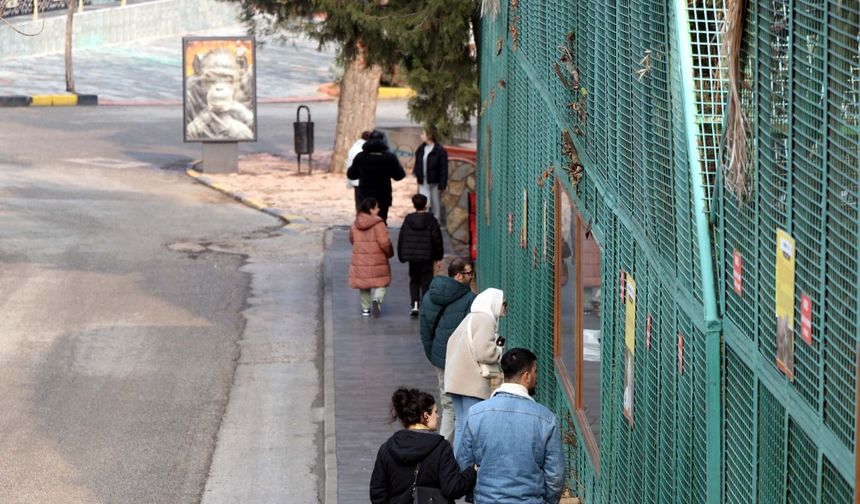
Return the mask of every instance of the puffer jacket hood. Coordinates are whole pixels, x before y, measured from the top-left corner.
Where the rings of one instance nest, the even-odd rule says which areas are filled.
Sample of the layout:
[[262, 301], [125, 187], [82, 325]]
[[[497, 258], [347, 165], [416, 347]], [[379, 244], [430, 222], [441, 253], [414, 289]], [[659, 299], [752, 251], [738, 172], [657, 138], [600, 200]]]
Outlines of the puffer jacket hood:
[[433, 279], [428, 290], [427, 295], [432, 302], [441, 306], [447, 306], [465, 294], [470, 290], [468, 286], [450, 277], [444, 276], [438, 276]]
[[405, 429], [395, 433], [385, 444], [393, 458], [398, 464], [405, 465], [414, 465], [418, 462], [423, 460], [445, 439], [440, 435], [430, 431], [416, 431]]
[[495, 288], [488, 288], [477, 295], [471, 306], [471, 313], [483, 313], [494, 317], [497, 322], [501, 315], [504, 299], [503, 291]]
[[359, 180], [358, 193], [359, 200], [371, 197], [377, 199], [381, 208], [386, 208], [392, 205], [392, 180], [397, 181], [402, 180], [406, 174], [397, 157], [389, 150], [387, 145], [381, 141], [368, 141], [362, 147], [363, 151], [356, 155], [347, 171], [347, 177], [352, 180]]
[[383, 222], [382, 218], [363, 212], [359, 212], [356, 217], [355, 224], [358, 229], [363, 230], [367, 230], [380, 223]]
[[362, 150], [366, 152], [380, 152], [387, 151], [389, 148], [385, 142], [381, 140], [369, 140], [362, 145]]

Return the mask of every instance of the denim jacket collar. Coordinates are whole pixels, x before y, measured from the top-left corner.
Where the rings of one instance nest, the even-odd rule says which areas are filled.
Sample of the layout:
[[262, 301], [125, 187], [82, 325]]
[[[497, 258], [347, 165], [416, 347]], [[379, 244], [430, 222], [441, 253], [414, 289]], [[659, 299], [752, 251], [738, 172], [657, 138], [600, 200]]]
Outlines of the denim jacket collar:
[[534, 401], [534, 399], [528, 394], [528, 390], [523, 386], [519, 384], [513, 383], [503, 383], [492, 393], [491, 397], [501, 392], [510, 394], [522, 397]]

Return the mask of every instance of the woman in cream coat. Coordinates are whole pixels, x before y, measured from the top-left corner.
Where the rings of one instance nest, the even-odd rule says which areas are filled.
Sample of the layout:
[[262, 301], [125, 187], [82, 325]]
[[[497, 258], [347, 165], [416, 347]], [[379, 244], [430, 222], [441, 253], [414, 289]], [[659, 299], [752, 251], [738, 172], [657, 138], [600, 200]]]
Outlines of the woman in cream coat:
[[498, 336], [497, 330], [499, 318], [505, 314], [506, 308], [503, 291], [493, 288], [489, 288], [476, 296], [472, 303], [470, 312], [463, 320], [451, 336], [447, 343], [444, 381], [445, 385], [445, 392], [451, 395], [455, 414], [455, 452], [464, 421], [469, 407], [491, 396], [490, 374], [499, 372], [498, 363], [503, 352], [503, 347], [497, 344]]

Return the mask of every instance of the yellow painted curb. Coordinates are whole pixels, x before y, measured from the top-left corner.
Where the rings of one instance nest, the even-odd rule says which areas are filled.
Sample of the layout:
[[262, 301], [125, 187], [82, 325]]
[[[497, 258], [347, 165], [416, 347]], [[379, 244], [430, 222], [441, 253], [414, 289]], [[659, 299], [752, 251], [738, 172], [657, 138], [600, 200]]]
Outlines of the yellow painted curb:
[[[378, 90], [378, 99], [401, 99], [410, 98], [416, 95], [415, 91], [410, 88], [402, 87], [380, 87]], [[332, 82], [322, 84], [317, 88], [318, 92], [334, 97], [338, 97], [340, 93], [339, 84]]]
[[378, 99], [401, 99], [410, 98], [416, 95], [415, 91], [410, 88], [396, 87], [380, 87], [378, 91]]
[[32, 98], [31, 106], [52, 106], [53, 102], [53, 95], [33, 95]]
[[267, 208], [267, 207], [264, 201], [258, 199], [252, 198], [244, 198], [244, 201], [249, 205], [257, 208], [258, 209], [262, 209]]
[[53, 95], [53, 106], [73, 106], [77, 105], [78, 96], [69, 94], [70, 95]]
[[73, 94], [57, 94], [55, 95], [33, 95], [32, 98], [31, 106], [77, 106], [78, 96]]

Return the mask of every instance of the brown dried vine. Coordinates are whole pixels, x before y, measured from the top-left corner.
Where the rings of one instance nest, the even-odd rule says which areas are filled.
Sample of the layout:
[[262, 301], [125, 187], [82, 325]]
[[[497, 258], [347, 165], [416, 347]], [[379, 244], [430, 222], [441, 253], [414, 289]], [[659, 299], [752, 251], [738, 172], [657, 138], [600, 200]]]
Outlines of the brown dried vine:
[[576, 447], [578, 441], [577, 438], [574, 424], [571, 415], [568, 413], [565, 417], [565, 426], [564, 433], [562, 441], [569, 446]]
[[570, 178], [571, 184], [575, 186], [578, 184], [581, 179], [584, 172], [584, 168], [580, 160], [577, 150], [568, 130], [564, 129], [562, 132], [562, 153], [570, 161], [563, 167]]
[[569, 89], [573, 95], [573, 101], [567, 105], [576, 120], [573, 130], [577, 136], [585, 136], [588, 115], [587, 106], [587, 90], [580, 85], [580, 73], [575, 63], [575, 32], [569, 32], [566, 38], [566, 44], [558, 47], [561, 53], [560, 58], [560, 63], [555, 63], [552, 68], [560, 80], [563, 86]]
[[512, 17], [512, 20], [510, 26], [510, 32], [512, 36], [512, 44], [513, 50], [517, 50], [518, 48], [519, 33], [518, 26], [520, 19], [519, 15], [517, 15]]
[[520, 16], [516, 13], [519, 7], [519, 0], [510, 0], [510, 10], [512, 14], [510, 17], [509, 31], [510, 31], [512, 38], [512, 44], [513, 50], [518, 50], [519, 31], [518, 26], [520, 22]]
[[635, 75], [638, 81], [640, 81], [650, 73], [651, 69], [651, 50], [646, 50], [643, 57], [640, 61], [639, 64], [641, 68], [636, 71]]
[[747, 195], [747, 122], [743, 109], [739, 88], [743, 77], [740, 65], [744, 23], [745, 0], [729, 0], [727, 10], [723, 52], [727, 62], [730, 97], [725, 140], [726, 151], [724, 171], [726, 185], [736, 196], [742, 205]]

